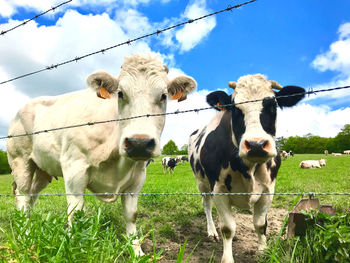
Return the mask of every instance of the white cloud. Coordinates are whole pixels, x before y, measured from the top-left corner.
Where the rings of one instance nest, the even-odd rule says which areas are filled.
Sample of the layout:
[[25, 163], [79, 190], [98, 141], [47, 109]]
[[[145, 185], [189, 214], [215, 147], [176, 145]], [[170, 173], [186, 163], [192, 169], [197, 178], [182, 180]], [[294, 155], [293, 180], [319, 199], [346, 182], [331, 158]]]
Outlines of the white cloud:
[[278, 111], [277, 124], [277, 137], [303, 136], [309, 133], [323, 137], [333, 137], [337, 135], [344, 126], [345, 124], [350, 123], [350, 108], [341, 109], [333, 111], [327, 106], [314, 106], [303, 103], [291, 108], [286, 108]]
[[[182, 52], [191, 50], [193, 48], [209, 34], [213, 29], [216, 25], [216, 21], [215, 17], [209, 17], [209, 18], [188, 24], [187, 24], [181, 29], [176, 32], [176, 39], [180, 44], [180, 49]], [[198, 0], [194, 1], [192, 5], [187, 6], [183, 16], [187, 19], [194, 19], [200, 17], [209, 13], [206, 7], [206, 0]]]
[[330, 47], [328, 51], [322, 54], [319, 54], [312, 63], [312, 66], [321, 71], [331, 70], [340, 72], [341, 74], [350, 75], [350, 23], [346, 23], [341, 25], [338, 31], [339, 39], [330, 45]]

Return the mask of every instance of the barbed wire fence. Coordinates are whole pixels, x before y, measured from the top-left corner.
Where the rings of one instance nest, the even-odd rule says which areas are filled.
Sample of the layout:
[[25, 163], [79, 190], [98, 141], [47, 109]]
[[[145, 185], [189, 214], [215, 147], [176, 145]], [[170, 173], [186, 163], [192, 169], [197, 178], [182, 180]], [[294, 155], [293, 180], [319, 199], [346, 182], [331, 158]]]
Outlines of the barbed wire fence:
[[[308, 196], [310, 197], [318, 195], [323, 196], [327, 195], [346, 196], [350, 195], [350, 193], [345, 192], [341, 193], [331, 192], [327, 193], [307, 192], [283, 193], [201, 193], [192, 193], [180, 192], [178, 193], [73, 193], [37, 194], [0, 194], [0, 197], [39, 196], [47, 197], [54, 196], [124, 196], [128, 195], [133, 196], [153, 196], [157, 195], [164, 196], [185, 195], [190, 196], [214, 196], [259, 195], [303, 196]], [[55, 69], [59, 67], [73, 62], [77, 62], [82, 59], [98, 54], [103, 54], [107, 51], [124, 45], [128, 45], [139, 40], [154, 36], [184, 25], [188, 24], [225, 12], [230, 11], [257, 1], [258, 0], [253, 0], [232, 6], [194, 19], [190, 19], [186, 21], [139, 37], [129, 40], [120, 43], [94, 52], [59, 63], [51, 65], [39, 70], [24, 74], [8, 80], [0, 82], [0, 85], [7, 83], [45, 71]], [[156, 117], [170, 115], [174, 115], [194, 112], [198, 113], [198, 112], [211, 109], [232, 107], [236, 105], [257, 102], [262, 100], [251, 100], [245, 102], [199, 108], [165, 113], [161, 114], [147, 114], [125, 118], [90, 122], [79, 124], [42, 130], [29, 133], [9, 135], [0, 137], [0, 140], [28, 136], [32, 136], [55, 131], [61, 130], [108, 123], [117, 122], [142, 118]], [[21, 26], [23, 26], [29, 22], [72, 1], [73, 0], [69, 0], [58, 5], [14, 27], [4, 31], [1, 31], [0, 35], [3, 35]], [[346, 89], [350, 88], [350, 86], [345, 86], [328, 89], [312, 90], [299, 94], [280, 96], [281, 97], [285, 97], [305, 95], [310, 95], [318, 93]]]
[[53, 64], [42, 69], [30, 72], [4, 81], [0, 82], [0, 85], [10, 82], [46, 71], [58, 68], [58, 67], [75, 62], [77, 62], [82, 59], [98, 54], [104, 54], [105, 52], [115, 48], [120, 47], [125, 45], [129, 45], [139, 40], [151, 37], [151, 36], [158, 35], [165, 32], [187, 24], [190, 24], [209, 17], [225, 12], [231, 11], [238, 8], [252, 3], [258, 0], [252, 0], [243, 3], [232, 6], [228, 6], [227, 8], [193, 19], [190, 19], [184, 22], [158, 30], [148, 34], [132, 39], [125, 41], [109, 47], [80, 56], [78, 56], [72, 59], [68, 60], [55, 64]]
[[[86, 126], [90, 126], [114, 122], [118, 122], [137, 119], [142, 118], [157, 117], [171, 115], [175, 115], [189, 113], [194, 112], [198, 113], [198, 112], [211, 109], [222, 108], [227, 108], [232, 107], [236, 105], [251, 103], [262, 101], [262, 98], [257, 100], [251, 100], [238, 103], [227, 104], [218, 106], [211, 106], [199, 108], [184, 110], [178, 110], [174, 112], [170, 112], [157, 114], [145, 114], [137, 116], [133, 116], [125, 118], [107, 120], [95, 121], [73, 125], [66, 126], [48, 129], [41, 130], [30, 133], [17, 134], [4, 136], [0, 137], [0, 140], [21, 137], [38, 135], [44, 133], [62, 130], [82, 127]], [[317, 93], [335, 91], [337, 90], [348, 89], [350, 88], [350, 86], [342, 86], [344, 87], [339, 87], [327, 89], [315, 90], [310, 90], [306, 92], [295, 94], [289, 95], [279, 96], [279, 98], [290, 97], [305, 95], [312, 95], [312, 94], [316, 95]]]
[[39, 14], [38, 14], [31, 18], [13, 27], [6, 30], [2, 30], [0, 33], [0, 36], [4, 36], [7, 33], [16, 29], [29, 23], [29, 22], [34, 20], [52, 11], [54, 11], [58, 8], [73, 1], [74, 0], [71, 0], [64, 2], [56, 6], [52, 7], [49, 9]]

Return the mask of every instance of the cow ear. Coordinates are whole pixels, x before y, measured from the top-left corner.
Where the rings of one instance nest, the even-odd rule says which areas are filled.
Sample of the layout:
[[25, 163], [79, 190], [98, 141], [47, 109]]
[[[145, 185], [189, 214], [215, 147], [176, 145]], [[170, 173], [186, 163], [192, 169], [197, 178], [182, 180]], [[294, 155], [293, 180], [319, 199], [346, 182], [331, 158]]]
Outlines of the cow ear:
[[284, 86], [280, 91], [275, 93], [277, 102], [280, 108], [286, 107], [290, 107], [295, 105], [301, 100], [305, 97], [305, 89], [302, 88], [297, 86]]
[[216, 91], [207, 95], [206, 99], [208, 104], [211, 106], [215, 107], [215, 109], [219, 111], [221, 110], [225, 110], [226, 107], [218, 107], [221, 105], [225, 105], [230, 104], [232, 103], [231, 98], [229, 95], [222, 91]]
[[86, 80], [89, 87], [96, 91], [97, 96], [104, 99], [110, 99], [110, 94], [111, 94], [115, 93], [118, 87], [118, 79], [104, 71], [97, 71], [97, 72], [90, 74]]
[[170, 82], [168, 86], [168, 92], [171, 97], [171, 100], [178, 100], [178, 102], [185, 100], [187, 98], [187, 94], [196, 89], [197, 84], [195, 80], [192, 78], [188, 76], [181, 76], [177, 77], [171, 81]]

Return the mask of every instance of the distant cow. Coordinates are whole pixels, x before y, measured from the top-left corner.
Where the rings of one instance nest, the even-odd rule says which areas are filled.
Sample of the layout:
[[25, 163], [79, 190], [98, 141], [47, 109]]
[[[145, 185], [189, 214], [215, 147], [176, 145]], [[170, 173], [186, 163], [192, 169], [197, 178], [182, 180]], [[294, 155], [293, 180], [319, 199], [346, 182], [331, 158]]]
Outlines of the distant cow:
[[172, 157], [164, 157], [162, 160], [163, 171], [165, 174], [168, 170], [169, 172], [169, 174], [174, 174], [174, 170], [177, 165], [177, 159]]
[[299, 165], [300, 168], [305, 168], [303, 169], [312, 168], [321, 168], [321, 167], [326, 165], [326, 160], [324, 159], [320, 159], [322, 160], [308, 160], [302, 161]]
[[281, 156], [282, 160], [286, 160], [287, 159], [289, 155], [286, 151], [282, 151]]
[[340, 153], [332, 153], [332, 156], [342, 156], [342, 154]]
[[345, 154], [349, 155], [350, 154], [350, 150], [345, 150], [344, 153]]
[[289, 156], [293, 157], [294, 155], [294, 154], [291, 150], [288, 152]]
[[327, 157], [328, 155], [328, 150], [325, 150], [324, 153]]
[[[211, 198], [213, 198], [219, 217], [220, 225], [223, 241], [223, 251], [222, 262], [233, 262], [232, 247], [232, 240], [235, 235], [236, 227], [235, 221], [231, 210], [231, 206], [247, 209], [254, 208], [253, 215], [254, 226], [258, 236], [258, 249], [262, 251], [266, 246], [267, 211], [272, 201], [274, 190], [275, 181], [281, 162], [280, 156], [277, 151], [275, 140], [276, 130], [277, 107], [291, 107], [304, 97], [305, 92], [303, 88], [293, 86], [281, 87], [277, 82], [266, 80], [265, 76], [258, 74], [256, 75], [248, 75], [240, 78], [237, 83], [229, 81], [229, 86], [234, 89], [233, 95], [229, 95], [222, 91], [211, 92], [207, 97], [207, 102], [219, 111], [206, 127], [193, 131], [190, 137], [189, 144], [189, 155], [190, 163], [196, 179], [198, 188], [201, 193], [269, 193], [265, 195], [207, 195], [203, 196], [203, 203], [207, 221], [208, 236], [214, 239], [219, 237], [212, 218], [212, 209]], [[279, 88], [279, 92], [272, 90]], [[221, 106], [229, 104], [231, 106]]]
[[[54, 131], [36, 136], [24, 136], [7, 140], [7, 153], [14, 180], [13, 189], [16, 195], [17, 208], [27, 210], [33, 206], [39, 192], [45, 188], [54, 177], [63, 177], [67, 196], [69, 219], [70, 225], [75, 210], [82, 210], [84, 201], [84, 193], [87, 188], [94, 193], [136, 193], [136, 195], [125, 195], [121, 197], [126, 225], [126, 234], [130, 235], [136, 233], [137, 199], [146, 178], [145, 164], [147, 160], [160, 154], [159, 141], [165, 122], [166, 107], [168, 98], [184, 100], [187, 94], [196, 87], [196, 82], [189, 76], [180, 76], [172, 80], [168, 80], [168, 68], [154, 56], [137, 54], [126, 58], [117, 77], [103, 71], [94, 72], [87, 79], [88, 89], [53, 97], [42, 97], [34, 99], [20, 109], [9, 128], [9, 135], [24, 134], [32, 134], [37, 131], [97, 121], [124, 119], [129, 120]], [[117, 195], [101, 196], [97, 198], [110, 203], [117, 199]], [[145, 113], [157, 114], [157, 117], [143, 118], [129, 118], [146, 114]], [[141, 247], [135, 242], [135, 253], [142, 254]], [[76, 78], [67, 74], [66, 78]], [[34, 194], [24, 196], [20, 194]]]
[[181, 161], [182, 163], [187, 162], [188, 162], [188, 157], [186, 156], [182, 156]]

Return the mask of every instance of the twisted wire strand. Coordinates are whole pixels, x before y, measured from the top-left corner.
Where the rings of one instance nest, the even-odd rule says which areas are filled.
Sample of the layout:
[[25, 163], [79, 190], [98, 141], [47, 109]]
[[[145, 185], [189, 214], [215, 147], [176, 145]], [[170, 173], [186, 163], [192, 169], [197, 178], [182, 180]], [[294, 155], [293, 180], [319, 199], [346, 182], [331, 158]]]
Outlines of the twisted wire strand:
[[[83, 123], [79, 124], [60, 127], [42, 130], [36, 131], [31, 133], [27, 133], [11, 135], [4, 136], [0, 137], [0, 140], [21, 137], [38, 135], [39, 134], [62, 130], [87, 126], [91, 126], [101, 124], [131, 120], [141, 118], [157, 117], [169, 115], [174, 115], [187, 113], [194, 112], [198, 112], [211, 109], [224, 108], [232, 107], [236, 105], [244, 104], [262, 101], [262, 98], [257, 100], [251, 100], [238, 103], [227, 104], [218, 106], [211, 106], [193, 109], [185, 110], [178, 110], [174, 112], [163, 113], [157, 114], [146, 114], [124, 118], [115, 119], [98, 121]], [[300, 93], [289, 95], [279, 96], [279, 98], [286, 97], [290, 97], [303, 95], [308, 94], [314, 94], [324, 92], [328, 92], [337, 90], [346, 89], [350, 88], [350, 86], [342, 86], [344, 87], [339, 87], [327, 89], [323, 89], [319, 90]]]
[[78, 56], [72, 59], [59, 63], [48, 66], [42, 69], [31, 72], [0, 82], [0, 85], [7, 83], [36, 74], [40, 73], [44, 71], [55, 69], [59, 67], [73, 62], [77, 62], [82, 59], [101, 53], [103, 53], [110, 50], [121, 46], [128, 45], [139, 40], [163, 33], [186, 24], [190, 24], [197, 21], [225, 12], [230, 11], [257, 1], [258, 0], [252, 0], [243, 3], [232, 6], [228, 6], [227, 8], [202, 16], [194, 19], [190, 19], [184, 22], [159, 30], [153, 32], [133, 39], [125, 41], [115, 45], [96, 51], [83, 55], [79, 57]]
[[29, 22], [34, 20], [46, 14], [51, 11], [55, 11], [58, 8], [62, 6], [71, 2], [73, 1], [71, 0], [64, 2], [47, 10], [42, 13], [38, 14], [31, 18], [9, 29], [1, 31], [0, 34], [0, 36], [4, 35], [9, 32], [15, 30], [15, 29], [25, 25]]

